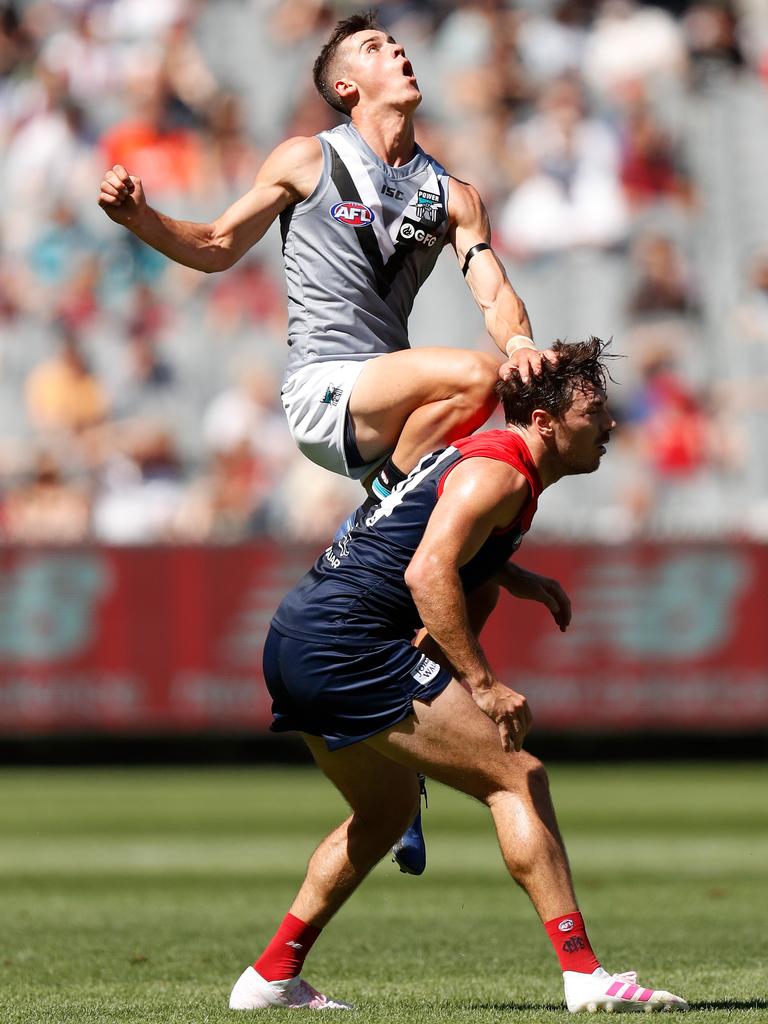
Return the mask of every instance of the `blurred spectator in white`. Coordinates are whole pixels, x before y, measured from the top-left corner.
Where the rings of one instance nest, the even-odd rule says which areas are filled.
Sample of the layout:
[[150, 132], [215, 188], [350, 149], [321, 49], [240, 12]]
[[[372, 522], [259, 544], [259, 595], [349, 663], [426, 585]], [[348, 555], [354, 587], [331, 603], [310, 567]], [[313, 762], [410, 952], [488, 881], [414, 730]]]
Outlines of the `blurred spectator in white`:
[[78, 340], [65, 329], [60, 341], [60, 347], [57, 353], [37, 366], [30, 374], [26, 382], [25, 395], [29, 421], [40, 432], [57, 432], [74, 435], [103, 421], [108, 411], [108, 402], [104, 387], [92, 373]]
[[0, 218], [6, 245], [15, 252], [28, 247], [45, 218], [61, 203], [82, 204], [86, 196], [92, 201], [94, 175], [98, 168], [87, 132], [82, 109], [67, 96], [65, 78], [39, 63], [36, 70], [38, 82], [41, 88], [41, 102], [17, 128], [8, 142], [0, 167], [4, 191]]
[[612, 247], [626, 240], [629, 227], [628, 209], [619, 179], [619, 142], [609, 126], [601, 120], [587, 116], [581, 87], [577, 81], [565, 76], [543, 88], [535, 115], [511, 133], [510, 146], [519, 162], [522, 179], [502, 210], [499, 225], [502, 240], [511, 253], [521, 258], [531, 258], [579, 246]]
[[167, 31], [194, 6], [189, 0], [113, 0], [103, 8], [103, 15], [107, 22], [107, 30], [112, 38], [128, 42], [143, 42], [155, 40]]
[[604, 0], [583, 52], [582, 74], [586, 84], [607, 99], [626, 83], [639, 79], [653, 82], [655, 86], [682, 82], [687, 70], [687, 56], [684, 38], [680, 26], [670, 14], [658, 7], [637, 4], [631, 0]]
[[733, 322], [736, 329], [743, 342], [756, 343], [768, 346], [768, 250], [763, 250], [753, 257], [747, 271], [748, 288], [743, 299], [734, 311]]
[[163, 425], [149, 421], [138, 421], [121, 431], [117, 445], [111, 449], [108, 460], [101, 473], [100, 486], [93, 503], [93, 532], [96, 539], [106, 543], [123, 544], [155, 543], [174, 539], [174, 523], [183, 502], [184, 484], [175, 444], [168, 430]]
[[287, 466], [280, 490], [275, 496], [272, 527], [273, 532], [283, 539], [312, 544], [327, 544], [344, 519], [363, 501], [365, 494], [358, 482], [330, 473], [299, 455]]
[[35, 460], [30, 479], [10, 491], [5, 500], [4, 512], [5, 538], [8, 543], [31, 544], [72, 544], [82, 542], [88, 538], [90, 521], [90, 504], [88, 495], [82, 488], [64, 479], [58, 462], [50, 452], [40, 452]]
[[203, 435], [208, 449], [220, 455], [246, 447], [250, 448], [263, 464], [267, 474], [267, 483], [270, 489], [275, 486], [286, 466], [295, 457], [295, 446], [288, 432], [283, 411], [279, 403], [279, 388], [276, 376], [266, 364], [254, 364], [240, 373], [235, 385], [216, 396], [206, 410], [203, 419]]
[[518, 33], [518, 43], [524, 65], [537, 82], [545, 82], [563, 75], [578, 72], [581, 64], [594, 9], [594, 0], [560, 0], [551, 12], [533, 9], [527, 12]]
[[72, 9], [69, 20], [65, 21], [44, 43], [41, 53], [43, 61], [55, 73], [63, 76], [68, 94], [79, 104], [90, 104], [96, 96], [103, 102], [120, 86], [123, 70], [120, 58], [114, 46], [99, 33], [99, 6], [82, 2], [81, 7]]

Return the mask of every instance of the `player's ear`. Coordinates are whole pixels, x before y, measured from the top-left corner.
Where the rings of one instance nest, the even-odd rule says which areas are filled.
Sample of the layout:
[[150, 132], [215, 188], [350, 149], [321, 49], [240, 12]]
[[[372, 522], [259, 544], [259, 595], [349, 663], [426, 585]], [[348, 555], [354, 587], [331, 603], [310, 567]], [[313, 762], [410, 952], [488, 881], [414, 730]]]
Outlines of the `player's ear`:
[[358, 89], [355, 83], [349, 79], [345, 78], [340, 78], [333, 83], [334, 90], [337, 94], [347, 110], [350, 110], [356, 103], [359, 97]]
[[539, 434], [544, 439], [550, 439], [554, 434], [554, 425], [553, 418], [550, 413], [540, 409], [535, 409], [532, 414], [532, 426]]

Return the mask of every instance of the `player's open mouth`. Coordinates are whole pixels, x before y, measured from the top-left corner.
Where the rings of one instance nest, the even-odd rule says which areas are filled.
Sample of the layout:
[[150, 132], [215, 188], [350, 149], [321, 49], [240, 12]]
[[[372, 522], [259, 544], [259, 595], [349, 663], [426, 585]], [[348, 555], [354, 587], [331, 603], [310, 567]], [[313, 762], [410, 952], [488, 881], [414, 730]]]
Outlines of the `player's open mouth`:
[[404, 62], [403, 69], [403, 73], [406, 77], [415, 79], [415, 76], [413, 72], [413, 68], [409, 60]]

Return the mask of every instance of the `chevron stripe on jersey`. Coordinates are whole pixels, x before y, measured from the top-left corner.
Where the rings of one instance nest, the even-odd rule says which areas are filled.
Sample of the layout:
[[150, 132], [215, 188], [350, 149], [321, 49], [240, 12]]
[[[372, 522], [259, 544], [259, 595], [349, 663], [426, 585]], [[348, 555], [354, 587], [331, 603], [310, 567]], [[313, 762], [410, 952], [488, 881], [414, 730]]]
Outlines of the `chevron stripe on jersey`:
[[492, 458], [510, 464], [524, 476], [530, 486], [528, 498], [516, 519], [505, 529], [492, 533], [474, 557], [459, 570], [465, 588], [469, 590], [491, 578], [518, 547], [533, 518], [542, 484], [527, 446], [520, 436], [508, 430], [487, 431], [424, 457], [410, 475], [345, 536], [331, 545], [281, 604], [272, 622], [285, 635], [328, 642], [347, 647], [368, 646], [374, 642], [410, 637], [422, 624], [403, 575], [422, 537], [448, 474], [461, 462], [472, 457]]
[[448, 237], [448, 211], [449, 178], [444, 169], [417, 146], [411, 161], [399, 167], [389, 166], [374, 153], [350, 123], [318, 135], [323, 151], [323, 168], [317, 187], [307, 199], [289, 207], [280, 215], [288, 298], [290, 351], [286, 377], [308, 363], [323, 360], [364, 359], [409, 347], [407, 321], [417, 292], [430, 273]]

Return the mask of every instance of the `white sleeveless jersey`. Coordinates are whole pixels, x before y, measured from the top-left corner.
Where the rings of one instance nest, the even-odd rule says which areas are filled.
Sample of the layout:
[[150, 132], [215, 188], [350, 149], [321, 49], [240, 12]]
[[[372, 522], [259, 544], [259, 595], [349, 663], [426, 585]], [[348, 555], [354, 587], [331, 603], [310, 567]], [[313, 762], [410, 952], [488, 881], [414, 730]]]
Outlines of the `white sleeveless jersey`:
[[285, 377], [307, 364], [323, 360], [355, 360], [409, 348], [407, 322], [416, 294], [428, 276], [447, 238], [449, 178], [443, 167], [417, 147], [414, 156], [407, 164], [394, 168], [378, 158], [350, 123], [318, 135], [323, 149], [323, 169], [318, 185], [308, 198], [287, 208], [280, 216], [288, 299], [290, 353]]

